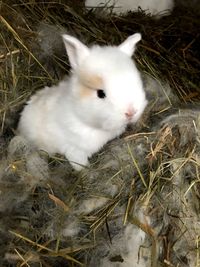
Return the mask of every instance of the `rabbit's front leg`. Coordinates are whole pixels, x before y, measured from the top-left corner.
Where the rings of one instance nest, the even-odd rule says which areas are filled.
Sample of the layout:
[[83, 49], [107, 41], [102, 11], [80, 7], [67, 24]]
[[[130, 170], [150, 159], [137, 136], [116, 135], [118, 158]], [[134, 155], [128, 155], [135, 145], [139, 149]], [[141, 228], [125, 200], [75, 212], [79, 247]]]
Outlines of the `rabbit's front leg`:
[[76, 149], [67, 149], [65, 152], [65, 156], [69, 161], [71, 165], [72, 165], [74, 169], [78, 171], [80, 170], [89, 164], [88, 157], [88, 155], [83, 151]]

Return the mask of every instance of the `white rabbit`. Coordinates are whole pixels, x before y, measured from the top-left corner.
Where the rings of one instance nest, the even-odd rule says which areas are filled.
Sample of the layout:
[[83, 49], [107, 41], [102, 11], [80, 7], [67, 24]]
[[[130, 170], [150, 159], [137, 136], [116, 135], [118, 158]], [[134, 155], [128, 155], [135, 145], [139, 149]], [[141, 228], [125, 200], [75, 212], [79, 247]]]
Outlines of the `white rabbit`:
[[95, 45], [89, 48], [77, 39], [69, 35], [62, 35], [72, 69], [72, 73], [69, 78], [61, 82], [56, 86], [45, 88], [34, 95], [27, 104], [22, 112], [18, 127], [19, 134], [23, 136], [30, 141], [38, 148], [46, 151], [50, 154], [59, 153], [65, 155], [75, 169], [80, 169], [84, 165], [88, 165], [88, 158], [110, 140], [120, 135], [125, 129], [127, 124], [136, 122], [140, 117], [147, 103], [142, 81], [139, 73], [131, 57], [134, 52], [136, 44], [141, 38], [141, 34], [137, 33], [127, 38], [120, 46], [105, 46], [103, 47]]
[[129, 11], [134, 11], [138, 9], [139, 6], [142, 10], [149, 12], [153, 15], [157, 15], [158, 17], [164, 15], [166, 15], [173, 9], [174, 5], [174, 0], [124, 0], [86, 0], [85, 3], [86, 8], [90, 9], [96, 7], [114, 7], [113, 12], [117, 14], [125, 13]]

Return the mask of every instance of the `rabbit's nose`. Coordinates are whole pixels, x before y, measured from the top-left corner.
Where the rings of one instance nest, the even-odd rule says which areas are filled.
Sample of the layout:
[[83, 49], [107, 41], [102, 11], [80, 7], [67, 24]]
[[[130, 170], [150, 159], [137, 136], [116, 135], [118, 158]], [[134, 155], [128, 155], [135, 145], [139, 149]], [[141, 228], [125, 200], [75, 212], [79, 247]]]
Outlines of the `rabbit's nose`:
[[131, 119], [136, 112], [135, 111], [132, 107], [129, 107], [125, 113], [125, 116], [128, 118], [126, 119]]

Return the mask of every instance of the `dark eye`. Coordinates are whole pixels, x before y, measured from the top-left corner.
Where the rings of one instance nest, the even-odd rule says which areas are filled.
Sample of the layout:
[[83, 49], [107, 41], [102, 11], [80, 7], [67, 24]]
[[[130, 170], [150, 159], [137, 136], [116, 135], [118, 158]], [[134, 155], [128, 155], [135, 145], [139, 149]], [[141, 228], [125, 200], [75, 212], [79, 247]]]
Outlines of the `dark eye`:
[[105, 90], [99, 89], [97, 91], [97, 95], [98, 97], [103, 99], [104, 97], [105, 99], [106, 95], [104, 91]]

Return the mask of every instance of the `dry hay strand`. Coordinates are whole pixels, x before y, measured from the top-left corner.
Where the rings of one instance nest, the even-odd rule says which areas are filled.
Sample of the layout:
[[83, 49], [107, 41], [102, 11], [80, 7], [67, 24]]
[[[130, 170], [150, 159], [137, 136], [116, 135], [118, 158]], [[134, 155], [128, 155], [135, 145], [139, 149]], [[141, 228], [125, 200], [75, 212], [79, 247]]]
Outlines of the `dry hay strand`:
[[[199, 99], [199, 12], [198, 6], [186, 6], [178, 2], [174, 10], [170, 16], [157, 20], [142, 11], [130, 13], [123, 17], [115, 16], [105, 18], [84, 10], [82, 1], [26, 1], [2, 0], [1, 5], [1, 22], [0, 61], [1, 65], [0, 118], [1, 122], [0, 159], [0, 266], [99, 266], [103, 267], [130, 266], [181, 266], [198, 267], [200, 263], [199, 238], [200, 191], [199, 174], [200, 159], [199, 135], [200, 129], [199, 104], [183, 106], [182, 102], [194, 102]], [[80, 38], [87, 43], [112, 44], [120, 43], [126, 36], [137, 31], [142, 32], [143, 40], [140, 44], [136, 56], [137, 63], [144, 75], [144, 82], [149, 100], [149, 104], [140, 122], [126, 132], [124, 136], [107, 144], [104, 149], [91, 159], [91, 166], [79, 173], [74, 172], [67, 161], [58, 155], [50, 159], [44, 152], [37, 151], [21, 137], [13, 137], [20, 110], [31, 94], [46, 85], [56, 84], [69, 69], [60, 33], [68, 32]]]

